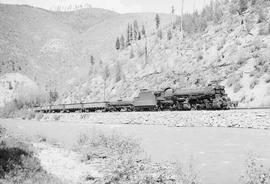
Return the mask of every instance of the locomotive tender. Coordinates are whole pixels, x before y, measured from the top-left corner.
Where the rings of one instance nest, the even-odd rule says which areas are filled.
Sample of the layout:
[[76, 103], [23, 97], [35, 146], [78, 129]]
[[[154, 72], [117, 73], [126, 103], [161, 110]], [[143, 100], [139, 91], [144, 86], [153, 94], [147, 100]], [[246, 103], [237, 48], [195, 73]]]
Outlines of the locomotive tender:
[[170, 88], [160, 91], [150, 91], [145, 89], [141, 90], [138, 96], [132, 101], [122, 101], [122, 100], [111, 102], [99, 102], [85, 103], [69, 104], [51, 105], [43, 106], [35, 108], [36, 112], [50, 113], [63, 112], [94, 112], [99, 111], [106, 112], [129, 111], [152, 111], [173, 110], [177, 111], [186, 110], [226, 110], [230, 109], [231, 104], [231, 100], [225, 92], [224, 86], [219, 85], [215, 84], [211, 84], [206, 87], [193, 89]]

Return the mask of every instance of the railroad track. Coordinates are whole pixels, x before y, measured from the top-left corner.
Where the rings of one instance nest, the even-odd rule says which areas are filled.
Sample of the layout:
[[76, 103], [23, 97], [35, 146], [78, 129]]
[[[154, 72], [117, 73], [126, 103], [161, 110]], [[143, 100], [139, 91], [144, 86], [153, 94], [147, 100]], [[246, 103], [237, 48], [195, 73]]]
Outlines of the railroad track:
[[[240, 107], [242, 108], [231, 108], [227, 110], [225, 110], [226, 111], [232, 111], [237, 110], [235, 111], [242, 110], [270, 110], [270, 107], [250, 107], [246, 108]], [[59, 110], [59, 113], [91, 113], [91, 111], [88, 111], [90, 112], [80, 111], [79, 110], [77, 111], [65, 112], [61, 110]], [[224, 111], [224, 110], [189, 110], [192, 111]], [[157, 111], [137, 111], [140, 112], [159, 112]], [[132, 112], [130, 111], [114, 111], [117, 112]], [[52, 111], [47, 111], [49, 112], [44, 112], [47, 113], [56, 113]], [[183, 112], [184, 110], [183, 111], [179, 110], [177, 111], [179, 112]], [[175, 112], [175, 110], [173, 110], [170, 112]], [[164, 110], [166, 111], [170, 111], [171, 110]], [[99, 112], [97, 111], [92, 111], [93, 112]], [[101, 110], [100, 112], [102, 112]], [[105, 111], [104, 113], [106, 113]]]
[[243, 108], [245, 107], [241, 107], [237, 108], [232, 108], [229, 110], [270, 110], [270, 107], [251, 107]]

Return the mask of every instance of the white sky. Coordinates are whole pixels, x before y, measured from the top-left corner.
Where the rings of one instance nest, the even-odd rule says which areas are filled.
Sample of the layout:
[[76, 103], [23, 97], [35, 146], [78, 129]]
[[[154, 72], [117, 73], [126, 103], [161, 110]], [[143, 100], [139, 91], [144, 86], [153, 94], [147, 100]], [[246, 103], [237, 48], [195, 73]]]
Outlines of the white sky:
[[[87, 3], [96, 8], [102, 8], [106, 9], [113, 10], [120, 13], [139, 12], [157, 12], [170, 13], [172, 4], [174, 5], [177, 14], [180, 14], [181, 0], [0, 0], [1, 3], [16, 4], [26, 4], [43, 8], [48, 9], [60, 5], [68, 6], [70, 4], [85, 4]], [[184, 0], [184, 8], [186, 12], [191, 12], [195, 9], [202, 9], [200, 8], [210, 0]]]

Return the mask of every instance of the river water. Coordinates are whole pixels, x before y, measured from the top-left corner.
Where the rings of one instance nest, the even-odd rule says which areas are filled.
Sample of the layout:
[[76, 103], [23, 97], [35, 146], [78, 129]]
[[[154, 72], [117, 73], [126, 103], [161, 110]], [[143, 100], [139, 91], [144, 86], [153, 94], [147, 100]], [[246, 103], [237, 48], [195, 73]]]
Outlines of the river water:
[[153, 161], [161, 162], [166, 161], [175, 161], [186, 162], [193, 159], [196, 167], [199, 171], [202, 183], [207, 184], [238, 184], [240, 175], [244, 170], [245, 162], [250, 152], [258, 154], [262, 162], [265, 166], [270, 167], [270, 131], [265, 130], [245, 129], [221, 128], [181, 128], [160, 126], [130, 125], [113, 125], [93, 124], [82, 122], [45, 122], [33, 121], [11, 120], [0, 120], [0, 125], [2, 125], [11, 131], [29, 136], [44, 136], [50, 140], [58, 142], [67, 147], [74, 145], [80, 134], [90, 133], [94, 130], [101, 130], [105, 132], [117, 131], [122, 134], [134, 137], [140, 140], [144, 149], [151, 157]]

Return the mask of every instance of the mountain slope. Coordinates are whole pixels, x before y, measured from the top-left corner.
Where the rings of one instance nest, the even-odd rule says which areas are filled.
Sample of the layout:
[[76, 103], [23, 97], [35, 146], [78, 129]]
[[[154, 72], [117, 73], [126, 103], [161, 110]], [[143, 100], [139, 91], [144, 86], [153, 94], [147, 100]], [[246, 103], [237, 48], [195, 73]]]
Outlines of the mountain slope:
[[[163, 37], [161, 40], [157, 33], [148, 38], [148, 55], [147, 64], [145, 61], [144, 49], [146, 40], [134, 42], [130, 47], [112, 56], [111, 60], [115, 61], [108, 65], [110, 73], [106, 83], [106, 100], [131, 99], [137, 95], [140, 89], [160, 90], [168, 86], [177, 87], [199, 87], [207, 85], [211, 81], [218, 81], [225, 86], [227, 92], [232, 100], [239, 102], [240, 106], [249, 107], [270, 106], [270, 16], [270, 4], [265, 1], [257, 6], [252, 6], [241, 16], [230, 11], [231, 7], [235, 7], [235, 4], [228, 2], [222, 5], [223, 16], [218, 23], [209, 22], [207, 28], [201, 32], [189, 34], [186, 33], [184, 39], [182, 40], [177, 29], [173, 31], [173, 39], [167, 40], [167, 35], [168, 28], [163, 29]], [[73, 102], [85, 102], [103, 100], [104, 88], [104, 71], [100, 70], [92, 75], [90, 79], [77, 81], [70, 84], [70, 87], [59, 101], [68, 103]], [[263, 11], [263, 19], [261, 13], [261, 8]]]
[[[116, 37], [125, 32], [127, 22], [132, 22], [137, 18], [140, 24], [150, 21], [153, 22], [155, 13], [145, 15], [141, 14], [123, 15], [107, 10], [90, 8], [67, 12], [54, 12], [28, 6], [6, 5], [0, 4], [0, 66], [0, 75], [12, 72], [18, 72], [23, 74], [38, 83], [41, 87], [62, 89], [66, 81], [73, 80], [77, 78], [81, 78], [89, 73], [89, 59], [92, 54], [97, 58], [105, 58], [105, 63], [108, 55], [113, 55]], [[165, 17], [163, 23], [167, 25], [170, 15], [162, 15]]]

